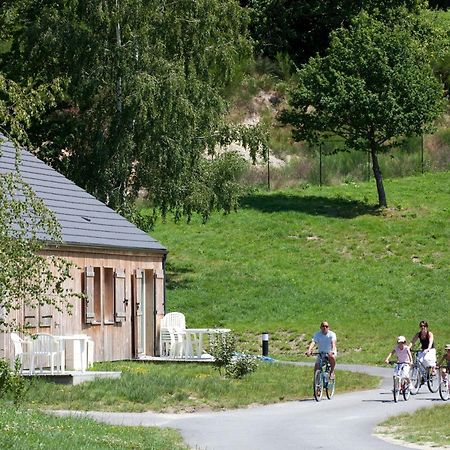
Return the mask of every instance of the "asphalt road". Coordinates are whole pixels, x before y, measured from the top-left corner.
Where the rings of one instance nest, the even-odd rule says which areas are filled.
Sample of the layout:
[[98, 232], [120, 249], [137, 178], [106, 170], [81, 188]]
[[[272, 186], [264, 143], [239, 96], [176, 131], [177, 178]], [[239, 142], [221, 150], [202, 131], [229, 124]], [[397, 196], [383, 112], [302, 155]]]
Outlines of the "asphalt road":
[[[394, 403], [391, 391], [392, 369], [374, 368], [365, 366], [339, 365], [339, 369], [357, 371], [382, 376], [383, 380], [380, 389], [337, 395], [330, 401], [325, 398], [319, 404], [313, 400], [296, 401], [220, 412], [206, 412], [175, 414], [139, 413], [117, 413], [97, 412], [77, 413], [100, 421], [118, 425], [134, 425], [172, 427], [180, 431], [185, 441], [191, 448], [201, 450], [257, 450], [322, 449], [345, 450], [398, 449], [403, 447], [383, 441], [372, 434], [376, 425], [388, 417], [405, 412], [410, 412], [442, 402], [437, 394], [431, 394], [425, 386], [406, 403], [402, 398], [398, 403]], [[75, 414], [67, 411], [59, 411], [60, 415]]]

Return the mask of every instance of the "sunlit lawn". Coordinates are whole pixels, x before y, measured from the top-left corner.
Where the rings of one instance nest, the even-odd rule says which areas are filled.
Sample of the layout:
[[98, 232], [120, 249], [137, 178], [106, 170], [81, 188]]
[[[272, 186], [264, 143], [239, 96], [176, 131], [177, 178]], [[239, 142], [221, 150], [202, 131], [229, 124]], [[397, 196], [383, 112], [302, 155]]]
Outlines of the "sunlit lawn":
[[427, 408], [421, 409], [411, 414], [404, 414], [393, 417], [382, 423], [377, 431], [379, 434], [385, 434], [394, 438], [406, 440], [406, 441], [420, 444], [433, 443], [433, 446], [446, 445], [450, 445], [450, 423], [449, 419], [450, 411], [450, 403], [446, 403], [432, 408]]
[[279, 358], [300, 359], [308, 341], [322, 319], [327, 319], [338, 337], [339, 361], [381, 363], [399, 335], [405, 335], [410, 339], [417, 330], [419, 320], [427, 319], [435, 336], [438, 347], [443, 347], [450, 339], [447, 316], [442, 312], [450, 310], [450, 171], [385, 181], [385, 186], [390, 208], [379, 213], [374, 207], [377, 201], [375, 183], [353, 183], [331, 187], [308, 187], [268, 193], [257, 192], [244, 198], [240, 210], [227, 216], [216, 214], [205, 225], [196, 217], [189, 223], [158, 222], [152, 235], [169, 248], [167, 268], [167, 311], [181, 311], [186, 314], [188, 326], [195, 327], [221, 326], [233, 329], [240, 337], [242, 350], [260, 353], [260, 335], [264, 330], [270, 333], [270, 353]]
[[20, 450], [32, 450], [36, 449], [55, 450], [91, 450], [112, 449], [155, 450], [176, 450], [187, 449], [183, 442], [179, 433], [175, 430], [146, 427], [125, 427], [115, 426], [98, 423], [92, 420], [80, 418], [59, 418], [44, 413], [23, 408], [16, 409], [4, 402], [0, 402], [0, 449], [5, 450], [9, 449]]
[[[57, 409], [125, 411], [193, 411], [207, 408], [215, 410], [243, 407], [253, 404], [267, 404], [312, 397], [312, 369], [308, 367], [301, 367], [262, 362], [257, 371], [239, 380], [223, 378], [210, 364], [186, 364], [182, 363], [158, 364], [132, 361], [128, 362], [102, 363], [95, 366], [99, 370], [121, 370], [123, 375], [117, 380], [105, 379], [73, 386], [56, 385], [39, 379], [34, 382], [27, 401], [29, 406]], [[365, 375], [338, 371], [337, 376], [337, 393], [359, 389], [373, 388], [378, 385], [378, 378]]]

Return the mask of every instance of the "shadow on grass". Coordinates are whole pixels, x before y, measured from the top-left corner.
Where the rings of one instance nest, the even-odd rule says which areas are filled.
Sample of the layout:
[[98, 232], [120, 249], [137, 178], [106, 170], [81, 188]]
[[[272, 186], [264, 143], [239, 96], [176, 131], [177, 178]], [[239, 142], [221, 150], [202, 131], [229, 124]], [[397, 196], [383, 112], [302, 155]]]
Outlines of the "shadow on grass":
[[168, 290], [172, 290], [180, 288], [185, 288], [189, 286], [191, 282], [188, 278], [189, 274], [195, 272], [188, 266], [183, 266], [175, 264], [172, 262], [166, 264], [166, 287]]
[[376, 205], [371, 205], [361, 201], [354, 200], [350, 200], [343, 198], [332, 198], [316, 196], [292, 196], [284, 194], [276, 194], [274, 195], [249, 195], [241, 199], [241, 206], [258, 210], [268, 213], [287, 211], [295, 211], [311, 215], [320, 215], [328, 217], [345, 218], [353, 218], [358, 216], [367, 214], [376, 215], [380, 212]]

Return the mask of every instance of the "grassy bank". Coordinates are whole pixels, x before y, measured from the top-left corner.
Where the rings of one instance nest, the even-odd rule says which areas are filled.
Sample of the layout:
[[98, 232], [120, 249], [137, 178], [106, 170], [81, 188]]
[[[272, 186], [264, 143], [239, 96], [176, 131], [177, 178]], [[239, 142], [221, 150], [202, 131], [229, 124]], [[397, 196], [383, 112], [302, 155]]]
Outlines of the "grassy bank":
[[[164, 364], [133, 362], [97, 363], [95, 368], [99, 370], [122, 370], [122, 377], [118, 380], [99, 380], [74, 386], [57, 385], [37, 379], [30, 390], [31, 394], [27, 405], [55, 409], [125, 411], [152, 411], [175, 412], [185, 411], [192, 412], [204, 409], [216, 410], [243, 407], [253, 404], [269, 404], [284, 401], [312, 398], [312, 369], [308, 367], [300, 367], [270, 363], [261, 363], [257, 371], [240, 380], [224, 379], [210, 364], [182, 364], [178, 363]], [[337, 372], [337, 393], [359, 389], [377, 387], [378, 378], [347, 372]]]
[[0, 403], [0, 448], [6, 450], [40, 449], [53, 450], [76, 450], [81, 449], [86, 450], [119, 449], [148, 450], [180, 450], [189, 448], [184, 445], [180, 435], [175, 430], [146, 427], [123, 427], [101, 424], [89, 419], [71, 418], [59, 418], [39, 412], [23, 409], [15, 409], [5, 403]]
[[450, 437], [449, 418], [450, 408], [450, 404], [444, 404], [427, 409], [427, 408], [419, 410], [411, 414], [403, 414], [389, 419], [381, 424], [376, 431], [379, 434], [388, 436], [388, 437], [418, 444], [429, 444], [431, 447], [444, 446], [449, 449]]
[[390, 207], [382, 212], [375, 210], [376, 190], [373, 183], [355, 183], [325, 188], [307, 187], [269, 193], [258, 192], [243, 199], [241, 210], [226, 216], [216, 213], [205, 226], [195, 217], [190, 224], [158, 223], [152, 235], [169, 248], [167, 271], [167, 311], [184, 311], [189, 327], [226, 326], [239, 333], [242, 349], [260, 353], [260, 333], [267, 330], [271, 335], [270, 352], [278, 357], [299, 359], [310, 337], [324, 317], [337, 333], [341, 361], [376, 363], [382, 361], [400, 334], [412, 337], [420, 320], [427, 319], [440, 348], [449, 340], [447, 312], [450, 308], [450, 251], [450, 172], [400, 179], [386, 180], [385, 186]]

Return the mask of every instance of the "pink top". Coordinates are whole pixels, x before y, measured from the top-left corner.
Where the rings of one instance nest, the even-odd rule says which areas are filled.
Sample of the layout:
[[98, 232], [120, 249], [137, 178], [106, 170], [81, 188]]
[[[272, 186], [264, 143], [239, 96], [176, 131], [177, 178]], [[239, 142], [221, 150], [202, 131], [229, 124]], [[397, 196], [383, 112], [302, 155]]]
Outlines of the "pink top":
[[408, 352], [408, 348], [406, 345], [402, 350], [398, 345], [394, 350], [397, 356], [397, 362], [399, 363], [403, 363], [410, 362], [409, 354]]

